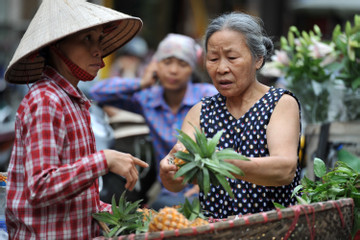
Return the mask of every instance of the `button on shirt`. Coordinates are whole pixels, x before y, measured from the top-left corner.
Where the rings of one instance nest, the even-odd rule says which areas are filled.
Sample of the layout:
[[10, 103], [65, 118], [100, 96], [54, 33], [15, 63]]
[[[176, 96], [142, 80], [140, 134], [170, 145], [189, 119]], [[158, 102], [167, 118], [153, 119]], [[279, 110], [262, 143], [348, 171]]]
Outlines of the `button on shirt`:
[[155, 156], [157, 163], [166, 156], [176, 143], [178, 139], [174, 136], [177, 135], [176, 129], [181, 129], [182, 124], [185, 117], [190, 108], [200, 101], [202, 97], [216, 95], [218, 92], [212, 84], [204, 83], [193, 83], [189, 80], [186, 92], [180, 107], [177, 113], [173, 113], [164, 99], [164, 91], [163, 87], [158, 85], [141, 90], [140, 85], [140, 79], [131, 79], [114, 77], [107, 80], [101, 81], [91, 88], [91, 95], [93, 99], [101, 104], [115, 106], [122, 109], [140, 114], [144, 117], [150, 129], [150, 136], [152, 137]]
[[98, 177], [107, 173], [107, 164], [103, 151], [96, 152], [95, 139], [90, 126], [89, 101], [83, 94], [62, 77], [52, 68], [46, 66], [41, 80], [35, 82], [20, 104], [16, 117], [16, 138], [8, 170], [6, 221], [10, 239], [90, 239], [100, 235], [99, 226], [92, 217], [92, 213], [100, 211], [110, 211], [111, 206], [100, 201], [97, 181]]

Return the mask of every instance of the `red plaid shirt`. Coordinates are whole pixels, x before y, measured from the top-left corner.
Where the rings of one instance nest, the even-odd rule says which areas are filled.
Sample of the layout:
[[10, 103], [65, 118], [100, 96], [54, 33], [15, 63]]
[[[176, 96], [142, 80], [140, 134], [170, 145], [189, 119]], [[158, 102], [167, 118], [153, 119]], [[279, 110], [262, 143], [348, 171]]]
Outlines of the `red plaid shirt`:
[[97, 181], [98, 177], [107, 173], [107, 164], [103, 151], [96, 152], [95, 139], [90, 126], [89, 100], [52, 68], [46, 66], [41, 80], [34, 84], [19, 106], [16, 118], [16, 138], [8, 171], [6, 222], [10, 239], [89, 239], [99, 235], [99, 227], [92, 217], [92, 213], [105, 210], [110, 211], [111, 206], [100, 201]]

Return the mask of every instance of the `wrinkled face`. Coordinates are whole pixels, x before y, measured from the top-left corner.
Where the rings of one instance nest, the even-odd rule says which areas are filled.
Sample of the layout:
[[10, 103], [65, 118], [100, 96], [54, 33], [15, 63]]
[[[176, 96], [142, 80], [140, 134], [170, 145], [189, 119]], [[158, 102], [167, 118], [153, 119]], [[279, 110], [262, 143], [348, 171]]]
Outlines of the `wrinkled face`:
[[158, 62], [158, 69], [157, 74], [160, 82], [163, 87], [167, 90], [180, 90], [186, 87], [192, 73], [192, 67], [186, 62], [180, 59], [173, 57], [169, 57]]
[[227, 97], [238, 96], [251, 84], [256, 80], [256, 70], [261, 67], [262, 59], [255, 61], [246, 43], [244, 36], [240, 32], [225, 29], [214, 33], [209, 39], [207, 45], [206, 62], [206, 66], [208, 73], [212, 80], [214, 85], [221, 94]]
[[101, 43], [103, 36], [103, 27], [96, 27], [72, 35], [60, 41], [58, 46], [62, 53], [74, 63], [87, 72], [95, 77], [101, 66], [102, 60], [102, 56]]

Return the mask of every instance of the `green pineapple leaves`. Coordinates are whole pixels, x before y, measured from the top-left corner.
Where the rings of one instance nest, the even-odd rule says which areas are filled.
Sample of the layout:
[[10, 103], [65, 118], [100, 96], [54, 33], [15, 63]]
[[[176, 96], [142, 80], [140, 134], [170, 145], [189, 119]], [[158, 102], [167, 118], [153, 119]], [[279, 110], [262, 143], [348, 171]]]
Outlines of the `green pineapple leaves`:
[[179, 212], [185, 216], [188, 220], [192, 221], [198, 218], [206, 219], [206, 218], [203, 213], [202, 209], [200, 205], [200, 202], [198, 198], [195, 198], [190, 204], [190, 201], [186, 198], [185, 197], [185, 202], [182, 204], [180, 204], [180, 208], [178, 209], [178, 213]]
[[204, 193], [205, 197], [210, 190], [210, 184], [217, 186], [221, 184], [231, 198], [235, 197], [226, 178], [236, 179], [233, 174], [240, 175], [244, 175], [243, 171], [234, 165], [225, 161], [225, 159], [233, 159], [249, 161], [249, 159], [229, 148], [218, 151], [216, 147], [224, 131], [220, 131], [215, 134], [213, 138], [207, 139], [204, 133], [201, 132], [197, 127], [193, 126], [195, 130], [194, 134], [196, 142], [182, 130], [177, 129], [178, 133], [177, 137], [180, 142], [184, 145], [188, 152], [183, 152], [179, 151], [174, 154], [175, 157], [181, 159], [186, 162], [179, 169], [175, 175], [175, 178], [184, 176], [183, 183], [191, 183], [197, 180], [197, 184]]
[[176, 130], [181, 134], [177, 135], [178, 140], [183, 143], [183, 144], [188, 151], [192, 153], [201, 153], [201, 151], [199, 147], [191, 137], [186, 134], [182, 131], [180, 130]]
[[216, 155], [218, 159], [224, 160], [225, 159], [234, 159], [243, 160], [247, 160], [249, 159], [244, 156], [239, 154], [232, 149], [230, 148], [226, 148], [228, 149], [224, 149], [221, 151], [215, 152]]
[[105, 237], [112, 237], [134, 233], [139, 233], [147, 231], [147, 227], [145, 222], [143, 222], [143, 213], [138, 211], [139, 205], [142, 200], [140, 200], [133, 202], [127, 202], [125, 195], [126, 191], [124, 191], [121, 196], [117, 205], [114, 195], [112, 198], [112, 213], [106, 212], [93, 213], [92, 215], [97, 221], [105, 223], [108, 227], [110, 231], [108, 233], [104, 233]]

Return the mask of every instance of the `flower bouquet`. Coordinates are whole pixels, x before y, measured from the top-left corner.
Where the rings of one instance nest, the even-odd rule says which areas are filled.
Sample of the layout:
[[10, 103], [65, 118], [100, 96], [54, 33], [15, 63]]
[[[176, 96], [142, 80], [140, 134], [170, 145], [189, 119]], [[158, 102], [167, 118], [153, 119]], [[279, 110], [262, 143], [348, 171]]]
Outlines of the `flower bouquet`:
[[333, 31], [333, 35], [331, 40], [324, 40], [320, 29], [316, 24], [310, 32], [303, 31], [301, 32], [294, 26], [290, 27], [287, 37], [282, 36], [280, 39], [280, 49], [276, 50], [271, 62], [268, 62], [261, 73], [266, 76], [274, 76], [283, 78], [285, 82], [286, 87], [292, 91], [300, 100], [304, 117], [307, 123], [321, 123], [335, 121], [347, 121], [360, 119], [360, 108], [356, 107], [360, 99], [360, 16], [355, 15], [353, 25], [348, 21], [343, 32], [338, 24]]

